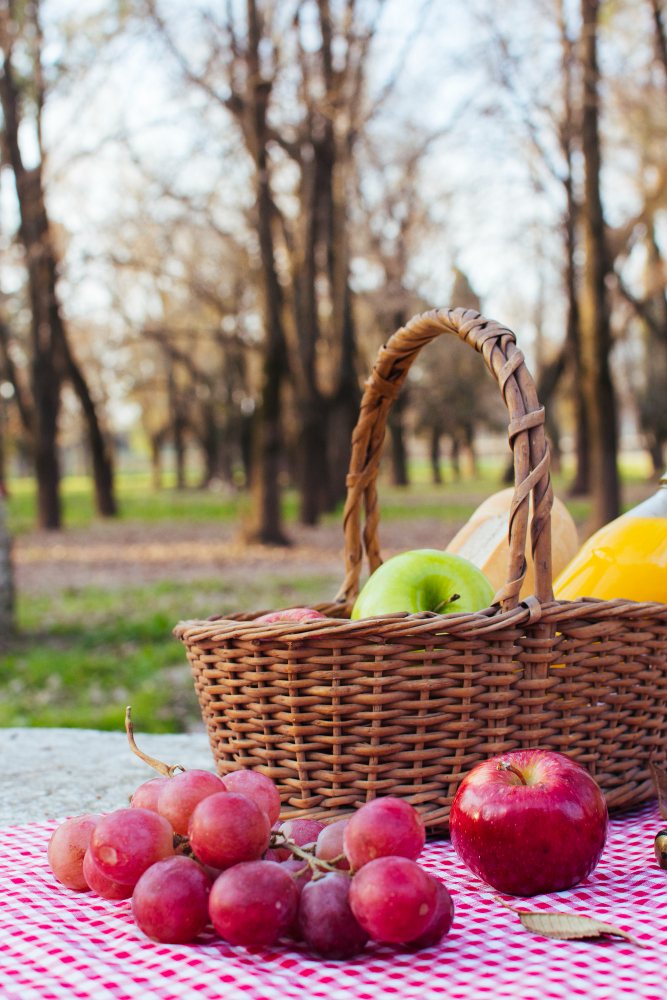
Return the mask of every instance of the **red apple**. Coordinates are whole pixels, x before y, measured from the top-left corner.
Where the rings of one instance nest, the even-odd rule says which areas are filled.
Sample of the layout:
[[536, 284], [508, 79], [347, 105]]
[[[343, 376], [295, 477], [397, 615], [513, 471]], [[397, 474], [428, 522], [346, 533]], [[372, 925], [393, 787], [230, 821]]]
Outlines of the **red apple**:
[[310, 608], [298, 607], [268, 613], [253, 620], [254, 623], [298, 622], [311, 621], [311, 620], [324, 619], [326, 616], [317, 611]]
[[452, 844], [458, 855], [471, 871], [500, 892], [521, 897], [565, 890], [578, 884], [595, 869], [603, 850], [607, 834], [608, 814], [604, 797], [598, 785], [583, 767], [561, 753], [539, 749], [515, 750], [479, 764], [463, 779], [452, 804], [449, 824]]

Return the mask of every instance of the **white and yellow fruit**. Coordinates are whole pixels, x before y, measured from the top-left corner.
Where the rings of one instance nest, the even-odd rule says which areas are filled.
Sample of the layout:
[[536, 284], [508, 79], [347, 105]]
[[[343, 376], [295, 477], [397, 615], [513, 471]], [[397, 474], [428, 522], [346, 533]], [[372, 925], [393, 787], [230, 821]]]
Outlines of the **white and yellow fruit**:
[[[483, 502], [447, 546], [446, 552], [458, 555], [470, 561], [483, 572], [496, 592], [505, 583], [509, 545], [508, 540], [509, 512], [514, 490], [509, 488], [495, 494]], [[554, 580], [575, 556], [579, 548], [577, 530], [573, 519], [566, 507], [558, 498], [554, 498], [551, 517], [552, 557], [553, 576]], [[526, 545], [527, 571], [519, 597], [524, 598], [533, 593], [534, 585], [533, 563], [530, 548], [530, 521], [532, 517], [532, 495]]]

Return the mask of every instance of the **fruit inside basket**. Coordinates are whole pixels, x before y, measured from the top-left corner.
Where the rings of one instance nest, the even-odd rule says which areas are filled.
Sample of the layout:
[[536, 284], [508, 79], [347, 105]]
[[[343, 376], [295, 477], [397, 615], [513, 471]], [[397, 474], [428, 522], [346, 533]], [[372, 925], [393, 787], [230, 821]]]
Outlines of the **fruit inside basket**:
[[[542, 747], [566, 753], [581, 762], [600, 785], [610, 808], [628, 807], [653, 795], [648, 760], [664, 764], [667, 751], [667, 605], [629, 599], [554, 601], [551, 578], [550, 514], [553, 500], [543, 410], [512, 331], [471, 311], [438, 309], [414, 318], [382, 347], [366, 387], [353, 439], [344, 522], [346, 575], [334, 602], [316, 607], [327, 620], [254, 622], [261, 612], [179, 623], [174, 631], [185, 645], [219, 774], [252, 767], [274, 779], [280, 791], [284, 815], [334, 820], [379, 795], [400, 796], [418, 808], [429, 829], [445, 829], [458, 784], [478, 761], [518, 748]], [[509, 539], [506, 580], [488, 608], [474, 612], [391, 614], [351, 620], [364, 551], [372, 574], [381, 564], [376, 483], [388, 411], [418, 351], [442, 333], [454, 334], [479, 351], [496, 379], [509, 413], [509, 438], [514, 457], [515, 487], [509, 515]], [[533, 511], [529, 541], [534, 564], [534, 595], [519, 600], [527, 565], [524, 557], [531, 492]], [[362, 545], [361, 506], [365, 516]]]

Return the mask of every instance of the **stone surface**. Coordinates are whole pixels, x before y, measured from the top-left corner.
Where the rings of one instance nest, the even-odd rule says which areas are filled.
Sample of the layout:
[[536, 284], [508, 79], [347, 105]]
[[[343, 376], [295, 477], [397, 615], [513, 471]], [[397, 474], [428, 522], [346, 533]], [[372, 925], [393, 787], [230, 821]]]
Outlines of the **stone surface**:
[[[85, 812], [106, 812], [127, 806], [131, 795], [142, 782], [159, 774], [131, 752], [124, 733], [74, 729], [9, 728], [0, 730], [0, 827], [75, 815]], [[140, 734], [135, 734], [138, 746], [146, 753], [170, 764], [181, 764], [188, 769], [199, 768], [215, 771], [212, 753], [205, 733], [179, 734]]]

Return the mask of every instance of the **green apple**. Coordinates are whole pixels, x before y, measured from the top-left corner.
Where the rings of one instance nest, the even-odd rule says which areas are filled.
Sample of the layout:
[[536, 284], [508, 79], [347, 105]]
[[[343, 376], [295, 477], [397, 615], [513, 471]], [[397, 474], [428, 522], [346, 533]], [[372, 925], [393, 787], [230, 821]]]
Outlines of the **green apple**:
[[469, 561], [459, 556], [432, 549], [422, 549], [407, 552], [389, 559], [372, 574], [356, 600], [351, 617], [357, 619], [401, 612], [415, 613], [425, 611], [440, 613], [479, 611], [490, 606], [494, 595], [493, 588], [485, 575]]

